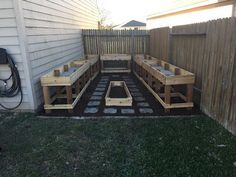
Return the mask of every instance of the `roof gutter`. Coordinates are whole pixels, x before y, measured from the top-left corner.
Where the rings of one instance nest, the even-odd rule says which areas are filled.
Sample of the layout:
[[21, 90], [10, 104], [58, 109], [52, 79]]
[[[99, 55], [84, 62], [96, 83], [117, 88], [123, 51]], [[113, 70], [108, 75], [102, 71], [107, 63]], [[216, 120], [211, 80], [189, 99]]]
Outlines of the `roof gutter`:
[[235, 1], [233, 0], [227, 0], [223, 1], [207, 5], [203, 5], [201, 6], [188, 9], [172, 12], [158, 15], [150, 16], [146, 19], [148, 20], [161, 18], [171, 16], [187, 13], [192, 12], [204, 10], [211, 9], [218, 7], [229, 5], [233, 5]]

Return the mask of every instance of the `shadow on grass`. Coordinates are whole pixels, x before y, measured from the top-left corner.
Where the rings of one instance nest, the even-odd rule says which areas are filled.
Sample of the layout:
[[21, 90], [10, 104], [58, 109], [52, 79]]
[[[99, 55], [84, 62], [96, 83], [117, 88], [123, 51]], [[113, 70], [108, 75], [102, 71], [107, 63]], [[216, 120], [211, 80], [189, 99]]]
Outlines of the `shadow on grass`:
[[0, 177], [31, 176], [51, 176], [69, 177], [73, 176], [90, 177], [108, 176], [121, 177], [150, 177], [155, 176], [162, 177], [183, 177], [187, 176], [198, 177], [235, 177], [236, 173], [236, 168], [233, 164], [236, 160], [236, 138], [229, 133], [222, 127], [214, 121], [204, 116], [199, 116], [188, 118], [186, 117], [174, 119], [169, 118], [163, 119], [117, 119], [83, 120], [61, 119], [40, 119], [32, 114], [0, 114], [0, 145], [2, 149], [0, 157]]

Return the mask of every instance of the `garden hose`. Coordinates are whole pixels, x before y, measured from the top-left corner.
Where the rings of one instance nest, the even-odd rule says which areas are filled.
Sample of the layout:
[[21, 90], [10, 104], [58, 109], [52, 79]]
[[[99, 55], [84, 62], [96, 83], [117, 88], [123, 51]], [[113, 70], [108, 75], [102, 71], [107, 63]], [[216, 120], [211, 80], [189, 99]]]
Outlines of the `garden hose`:
[[[4, 79], [1, 79], [0, 77], [0, 82], [3, 82], [4, 84], [4, 88], [2, 89], [0, 89], [0, 99], [3, 98], [12, 98], [20, 94], [20, 99], [16, 106], [12, 107], [8, 107], [4, 105], [0, 101], [0, 106], [5, 109], [8, 110], [13, 110], [19, 107], [21, 104], [23, 100], [23, 94], [21, 86], [21, 81], [19, 73], [17, 67], [14, 62], [12, 58], [9, 54], [6, 53], [6, 56], [9, 68], [10, 68], [11, 74], [8, 78]], [[8, 89], [8, 84], [11, 80], [12, 82], [12, 83], [10, 87]]]

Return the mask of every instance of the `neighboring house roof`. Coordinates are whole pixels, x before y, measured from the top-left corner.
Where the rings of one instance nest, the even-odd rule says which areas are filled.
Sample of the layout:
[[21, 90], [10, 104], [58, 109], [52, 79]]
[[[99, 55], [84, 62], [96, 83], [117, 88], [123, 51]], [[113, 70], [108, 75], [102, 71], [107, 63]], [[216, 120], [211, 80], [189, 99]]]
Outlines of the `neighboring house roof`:
[[191, 0], [193, 1], [185, 0], [178, 0], [180, 1], [175, 1], [172, 5], [165, 8], [162, 8], [162, 10], [154, 14], [149, 15], [147, 18], [148, 19], [158, 18], [166, 16], [174, 15], [191, 11], [196, 11], [204, 9], [213, 8], [224, 5], [231, 4], [233, 3], [233, 0]]
[[136, 27], [141, 26], [139, 27], [143, 26], [146, 26], [146, 23], [141, 22], [133, 20], [131, 20], [131, 21], [123, 25], [122, 27]]

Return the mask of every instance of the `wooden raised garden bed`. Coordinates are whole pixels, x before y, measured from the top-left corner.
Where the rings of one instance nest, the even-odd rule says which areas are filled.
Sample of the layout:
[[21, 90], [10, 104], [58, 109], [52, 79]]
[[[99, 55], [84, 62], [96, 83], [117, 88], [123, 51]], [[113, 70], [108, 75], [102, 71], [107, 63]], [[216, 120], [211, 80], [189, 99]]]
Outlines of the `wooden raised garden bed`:
[[131, 55], [121, 54], [105, 54], [100, 56], [102, 57], [100, 58], [101, 62], [101, 72], [104, 73], [130, 73], [131, 71]]
[[132, 97], [125, 82], [123, 81], [111, 81], [105, 97], [105, 102], [106, 106], [132, 106]]
[[[173, 108], [190, 108], [194, 106], [192, 101], [193, 91], [193, 85], [195, 81], [195, 75], [185, 70], [164, 61], [155, 58], [150, 56], [145, 57], [142, 55], [136, 55], [134, 61], [134, 73], [138, 78], [147, 88], [161, 104], [164, 108], [168, 111]], [[177, 98], [179, 99], [172, 99]]]
[[[41, 77], [41, 84], [43, 88], [44, 99], [45, 105], [44, 103], [44, 108], [46, 113], [50, 113], [54, 109], [66, 109], [70, 112], [73, 112], [73, 109], [86, 89], [90, 83], [96, 76], [99, 72], [99, 67], [98, 56], [94, 55], [86, 56], [87, 60], [75, 60], [67, 63], [57, 68], [45, 75]], [[66, 100], [64, 101], [56, 101], [59, 100]]]

